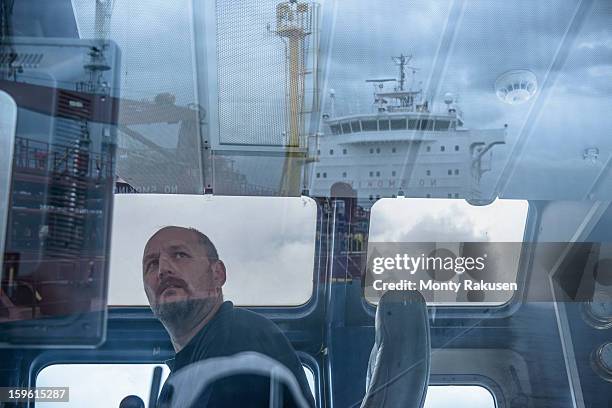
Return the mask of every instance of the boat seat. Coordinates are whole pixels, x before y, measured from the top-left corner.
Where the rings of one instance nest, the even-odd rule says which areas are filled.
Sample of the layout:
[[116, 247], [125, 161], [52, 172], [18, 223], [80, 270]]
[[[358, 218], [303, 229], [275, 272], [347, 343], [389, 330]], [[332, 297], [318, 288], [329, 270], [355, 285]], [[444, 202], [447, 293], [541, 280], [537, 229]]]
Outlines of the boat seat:
[[425, 300], [418, 291], [388, 291], [381, 298], [377, 308], [375, 320], [375, 342], [370, 355], [366, 380], [366, 394], [360, 408], [421, 408], [425, 400], [429, 380], [431, 351], [429, 323]]

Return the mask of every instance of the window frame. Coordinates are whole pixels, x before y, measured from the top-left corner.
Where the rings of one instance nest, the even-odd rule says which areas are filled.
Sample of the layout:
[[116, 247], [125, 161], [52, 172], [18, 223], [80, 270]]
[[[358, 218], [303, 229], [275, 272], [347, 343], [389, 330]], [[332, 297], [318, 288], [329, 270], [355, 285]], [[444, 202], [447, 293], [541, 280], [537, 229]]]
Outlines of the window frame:
[[[175, 352], [161, 354], [166, 356], [164, 360], [152, 359], [150, 352], [145, 352], [142, 350], [132, 351], [127, 360], [121, 354], [126, 350], [86, 350], [72, 349], [70, 350], [50, 350], [44, 351], [40, 354], [31, 362], [28, 372], [28, 383], [31, 387], [35, 387], [38, 376], [45, 368], [55, 365], [96, 364], [112, 365], [129, 364], [135, 365], [142, 364], [166, 365], [165, 361], [173, 357]], [[322, 371], [320, 366], [316, 359], [308, 353], [301, 351], [295, 351], [301, 364], [312, 372], [314, 379], [314, 398], [317, 407], [322, 407]], [[163, 384], [162, 382], [160, 385], [160, 391]]]
[[[427, 305], [427, 309], [431, 319], [434, 314], [437, 320], [456, 319], [491, 319], [506, 318], [511, 316], [518, 311], [525, 294], [526, 287], [533, 259], [533, 255], [524, 244], [521, 249], [517, 270], [516, 281], [518, 289], [508, 301], [503, 304], [494, 306], [488, 305], [456, 305], [458, 306], [446, 305], [441, 306], [433, 305]], [[537, 226], [539, 219], [539, 212], [536, 203], [530, 200], [525, 200], [528, 206], [523, 237], [523, 243], [534, 242]], [[365, 299], [362, 288], [361, 297], [362, 307], [366, 314], [374, 319], [376, 312], [376, 306]]]
[[[333, 216], [326, 207], [326, 198], [306, 197], [312, 199], [316, 206], [316, 222], [314, 248], [314, 264], [312, 275], [313, 286], [310, 298], [304, 304], [294, 305], [280, 305], [276, 306], [254, 305], [237, 305], [241, 307], [253, 310], [273, 320], [289, 320], [293, 321], [305, 318], [314, 313], [324, 300], [322, 292], [325, 288], [325, 277], [327, 273], [326, 259], [330, 256], [331, 250], [325, 246], [321, 237], [333, 221]], [[148, 305], [120, 305], [114, 306], [108, 305], [107, 318], [109, 323], [115, 320], [134, 319], [157, 320]]]

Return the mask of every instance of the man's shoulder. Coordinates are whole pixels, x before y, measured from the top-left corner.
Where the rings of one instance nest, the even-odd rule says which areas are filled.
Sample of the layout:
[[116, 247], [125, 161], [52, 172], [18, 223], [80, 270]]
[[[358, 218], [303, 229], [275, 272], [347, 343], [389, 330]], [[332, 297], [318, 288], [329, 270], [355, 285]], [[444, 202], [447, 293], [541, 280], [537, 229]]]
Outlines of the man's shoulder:
[[233, 316], [232, 321], [234, 327], [240, 329], [244, 329], [254, 333], [277, 335], [282, 333], [278, 327], [268, 318], [244, 308], [234, 306], [232, 312]]

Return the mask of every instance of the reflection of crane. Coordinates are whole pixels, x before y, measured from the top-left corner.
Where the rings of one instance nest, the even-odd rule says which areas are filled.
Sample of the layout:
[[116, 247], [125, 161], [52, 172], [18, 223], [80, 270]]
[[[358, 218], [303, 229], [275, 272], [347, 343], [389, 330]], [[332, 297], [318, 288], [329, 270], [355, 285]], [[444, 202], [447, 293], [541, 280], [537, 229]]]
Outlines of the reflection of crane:
[[0, 40], [12, 36], [12, 29], [11, 20], [14, 2], [14, 0], [0, 0]]
[[114, 0], [95, 0], [96, 5], [95, 14], [95, 35], [97, 39], [104, 40], [108, 39], [110, 32], [110, 25], [114, 4]]
[[14, 0], [0, 0], [0, 54], [9, 55], [11, 60], [3, 62], [7, 63], [8, 69], [5, 75], [0, 75], [0, 78], [4, 77], [9, 78], [14, 77], [14, 72], [17, 68], [11, 67], [16, 56], [10, 44], [10, 41], [4, 41], [12, 36], [12, 17]]
[[[304, 41], [307, 36], [311, 34], [313, 14], [313, 9], [310, 4], [298, 2], [297, 0], [279, 3], [276, 7], [276, 34], [287, 40], [288, 54], [288, 135], [287, 144], [288, 148], [299, 148], [301, 131], [301, 111], [304, 95], [304, 80], [305, 68]], [[299, 154], [288, 153], [283, 168], [281, 195], [298, 195], [300, 186], [302, 166], [303, 161]]]

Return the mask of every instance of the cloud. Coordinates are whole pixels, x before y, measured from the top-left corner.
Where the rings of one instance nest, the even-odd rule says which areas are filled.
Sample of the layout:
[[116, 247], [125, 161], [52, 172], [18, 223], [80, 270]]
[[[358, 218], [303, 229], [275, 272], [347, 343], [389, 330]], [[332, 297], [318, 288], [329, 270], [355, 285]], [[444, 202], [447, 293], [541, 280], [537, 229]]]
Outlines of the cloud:
[[525, 202], [517, 200], [498, 200], [486, 206], [474, 206], [464, 201], [437, 199], [384, 199], [379, 201], [372, 207], [370, 233], [370, 242], [450, 242], [483, 241], [504, 242], [521, 241], [525, 225], [527, 207]]

